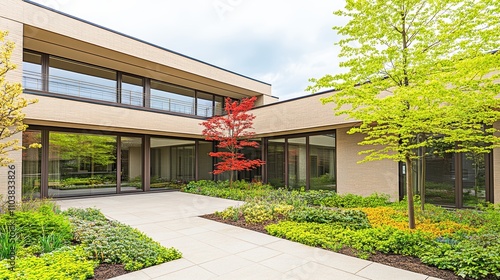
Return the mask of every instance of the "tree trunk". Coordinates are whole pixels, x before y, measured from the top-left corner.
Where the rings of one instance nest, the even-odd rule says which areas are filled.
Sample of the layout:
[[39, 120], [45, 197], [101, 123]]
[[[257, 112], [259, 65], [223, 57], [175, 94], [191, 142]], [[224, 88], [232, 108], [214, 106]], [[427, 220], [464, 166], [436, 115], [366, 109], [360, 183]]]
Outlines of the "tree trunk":
[[412, 161], [411, 160], [407, 155], [406, 160], [406, 182], [407, 192], [408, 210], [409, 228], [414, 230], [415, 226], [414, 206], [413, 193], [412, 172], [413, 172], [412, 163]]

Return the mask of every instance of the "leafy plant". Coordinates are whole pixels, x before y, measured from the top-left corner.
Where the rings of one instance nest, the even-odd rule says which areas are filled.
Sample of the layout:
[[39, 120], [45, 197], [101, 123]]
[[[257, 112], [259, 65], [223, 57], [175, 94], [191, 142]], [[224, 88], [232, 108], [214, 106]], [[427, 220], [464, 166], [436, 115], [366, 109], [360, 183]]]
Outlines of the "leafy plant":
[[0, 261], [0, 271], [1, 279], [8, 280], [30, 280], [34, 279], [41, 280], [68, 279], [83, 280], [88, 279], [94, 276], [94, 269], [97, 265], [97, 262], [88, 260], [88, 255], [81, 246], [76, 246], [72, 247], [65, 247], [51, 253], [43, 254], [39, 257], [32, 255], [16, 259], [14, 268], [10, 268], [8, 260], [4, 260]]
[[293, 221], [300, 222], [328, 223], [333, 224], [337, 224], [345, 228], [358, 229], [369, 228], [370, 226], [367, 216], [364, 212], [357, 210], [348, 210], [332, 209], [321, 207], [304, 207], [304, 208], [293, 210], [289, 215], [289, 219]]
[[[80, 210], [72, 210], [65, 213], [71, 217], [71, 222], [74, 228], [74, 238], [81, 243], [86, 252], [90, 254], [92, 258], [102, 263], [120, 263], [125, 265], [125, 269], [131, 271], [140, 269], [180, 258], [182, 256], [180, 252], [173, 248], [166, 248], [161, 245], [137, 230], [115, 221], [102, 220], [100, 215], [96, 214], [95, 209], [87, 209], [91, 214], [87, 214]], [[95, 221], [81, 219], [79, 217], [89, 218]]]

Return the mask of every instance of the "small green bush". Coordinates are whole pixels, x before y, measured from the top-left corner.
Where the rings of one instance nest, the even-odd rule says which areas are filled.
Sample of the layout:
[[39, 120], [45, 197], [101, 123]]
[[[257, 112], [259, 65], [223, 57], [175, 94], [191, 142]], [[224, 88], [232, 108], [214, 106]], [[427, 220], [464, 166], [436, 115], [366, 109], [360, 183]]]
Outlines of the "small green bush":
[[[102, 220], [88, 221], [67, 214], [71, 217], [71, 222], [74, 228], [74, 238], [81, 243], [86, 251], [95, 259], [102, 263], [115, 263], [124, 264], [126, 270], [132, 271], [174, 260], [182, 257], [181, 253], [173, 248], [166, 248], [132, 227], [113, 221]], [[76, 211], [71, 211], [77, 215], [86, 217], [90, 216], [95, 217], [100, 216], [95, 214], [89, 215]], [[94, 212], [96, 209], [88, 209], [89, 212]]]
[[330, 223], [338, 224], [345, 228], [358, 229], [369, 228], [370, 226], [367, 216], [364, 212], [357, 210], [351, 210], [331, 209], [323, 207], [302, 207], [304, 208], [297, 209], [293, 211], [289, 214], [289, 219], [293, 221], [300, 222]]
[[42, 204], [37, 210], [36, 208], [24, 211], [15, 211], [13, 217], [6, 214], [0, 217], [0, 231], [6, 228], [10, 222], [9, 219], [14, 219], [16, 236], [22, 241], [25, 246], [29, 246], [39, 244], [41, 239], [52, 234], [57, 235], [64, 243], [68, 243], [72, 238], [72, 231], [68, 218], [55, 213], [52, 204]]
[[104, 221], [108, 220], [106, 218], [99, 209], [93, 208], [88, 208], [84, 209], [78, 208], [71, 208], [61, 213], [64, 214], [62, 215], [68, 216], [86, 221]]
[[94, 261], [87, 260], [88, 254], [79, 246], [75, 247], [65, 247], [57, 251], [41, 255], [40, 257], [34, 256], [30, 256], [16, 259], [15, 267], [12, 269], [8, 260], [4, 260], [0, 261], [0, 279], [5, 280], [41, 280], [68, 279], [83, 280], [88, 279], [94, 276], [94, 269], [98, 264]]

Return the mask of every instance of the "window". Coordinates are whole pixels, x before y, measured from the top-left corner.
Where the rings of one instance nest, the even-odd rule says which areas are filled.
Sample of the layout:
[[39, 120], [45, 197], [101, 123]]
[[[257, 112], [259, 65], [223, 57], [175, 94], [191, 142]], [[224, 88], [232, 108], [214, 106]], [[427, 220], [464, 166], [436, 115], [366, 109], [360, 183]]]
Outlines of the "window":
[[38, 90], [43, 90], [43, 82], [41, 61], [42, 59], [41, 55], [25, 51], [23, 54], [23, 65], [22, 63], [23, 71], [23, 88], [27, 89]]
[[[41, 157], [42, 149], [27, 148], [27, 149], [22, 150], [22, 199], [30, 199], [41, 198]], [[24, 147], [29, 147], [29, 145], [36, 143], [41, 143], [41, 131], [37, 130], [28, 130], [23, 133], [22, 138], [22, 142]]]
[[49, 92], [54, 93], [104, 101], [113, 102], [117, 102], [116, 91], [116, 72], [102, 68], [89, 65], [64, 59], [55, 57], [50, 57], [49, 62], [49, 83], [48, 88]]
[[194, 115], [194, 103], [195, 91], [193, 90], [156, 81], [152, 81], [151, 84], [150, 103], [150, 107], [156, 109]]
[[121, 88], [121, 103], [129, 105], [142, 106], [144, 105], [144, 98], [143, 94], [144, 90], [143, 83], [143, 79], [141, 78], [128, 75], [122, 75]]
[[120, 145], [121, 149], [121, 168], [120, 172], [121, 180], [121, 185], [120, 192], [139, 191], [143, 190], [142, 178], [143, 170], [142, 160], [143, 162], [142, 138], [138, 137], [120, 137], [121, 143]]
[[197, 114], [198, 116], [207, 117], [212, 117], [213, 115], [213, 100], [214, 96], [210, 94], [198, 92], [197, 95]]

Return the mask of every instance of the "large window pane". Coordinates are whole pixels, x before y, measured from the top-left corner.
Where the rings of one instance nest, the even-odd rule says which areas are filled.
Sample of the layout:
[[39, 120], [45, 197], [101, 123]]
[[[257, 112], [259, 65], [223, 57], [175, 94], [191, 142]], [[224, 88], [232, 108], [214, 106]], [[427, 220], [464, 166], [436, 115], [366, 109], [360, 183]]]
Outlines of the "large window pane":
[[49, 174], [48, 191], [49, 197], [56, 197], [75, 196], [108, 193], [116, 193], [116, 137], [92, 134], [56, 132], [50, 132], [49, 137]]
[[425, 160], [425, 194], [426, 202], [440, 205], [451, 206], [455, 206], [456, 199], [455, 198], [455, 178], [456, 174], [455, 161], [455, 154], [446, 154], [443, 156], [435, 155], [427, 156]]
[[143, 80], [142, 78], [126, 75], [122, 75], [121, 92], [121, 103], [124, 104], [139, 106], [143, 106]]
[[198, 94], [197, 92], [197, 114], [198, 116], [209, 117], [213, 116], [213, 95], [199, 92]]
[[150, 189], [160, 189], [177, 188], [181, 183], [194, 180], [194, 172], [195, 164], [194, 149], [195, 141], [179, 139], [157, 138], [152, 137], [151, 140], [151, 156], [150, 163], [151, 167], [150, 171], [151, 179]]
[[295, 189], [306, 186], [306, 148], [306, 137], [300, 138], [292, 138], [288, 139], [288, 186]]
[[323, 189], [336, 190], [335, 146], [335, 134], [327, 134], [323, 135], [309, 136], [310, 154], [309, 162], [310, 166], [310, 189]]
[[81, 63], [54, 57], [50, 57], [49, 64], [49, 92], [85, 98], [94, 99], [103, 101], [116, 102], [116, 72], [109, 70]]
[[156, 109], [168, 111], [194, 115], [194, 98], [195, 94], [194, 90], [189, 89], [164, 83], [155, 81], [151, 81], [151, 92], [150, 107]]
[[23, 54], [23, 88], [26, 89], [39, 90], [43, 90], [43, 84], [41, 61], [41, 55], [25, 51]]
[[485, 161], [486, 155], [482, 154], [476, 154], [468, 153], [462, 155], [462, 180], [463, 190], [462, 192], [463, 196], [463, 206], [468, 207], [472, 207], [478, 204], [486, 201], [486, 176]]
[[268, 149], [267, 160], [266, 164], [268, 169], [268, 181], [272, 186], [277, 187], [285, 187], [285, 139], [269, 139], [268, 144]]
[[143, 157], [142, 146], [142, 138], [138, 137], [121, 137], [121, 192], [134, 191], [143, 191], [142, 177], [143, 170], [142, 161]]
[[[40, 198], [41, 182], [41, 155], [42, 149], [28, 148], [22, 151], [22, 199], [29, 199]], [[28, 130], [23, 133], [22, 139], [24, 147], [29, 147], [29, 145], [36, 143], [41, 143], [41, 131], [35, 130]]]
[[198, 179], [201, 180], [211, 180], [213, 175], [210, 173], [212, 172], [214, 168], [213, 161], [213, 157], [209, 156], [209, 153], [212, 152], [212, 148], [213, 144], [212, 142], [203, 141], [199, 141], [198, 148]]
[[[240, 180], [244, 180], [248, 182], [255, 181], [259, 182], [262, 181], [262, 166], [257, 168], [249, 170], [239, 171], [238, 176]], [[251, 140], [256, 142], [260, 145], [256, 148], [250, 147], [246, 147], [241, 151], [246, 159], [254, 160], [255, 159], [262, 159], [262, 152], [261, 141], [256, 140], [256, 139]]]
[[215, 96], [214, 98], [215, 102], [214, 111], [214, 115], [222, 115], [222, 114], [224, 110], [224, 98], [220, 96]]

